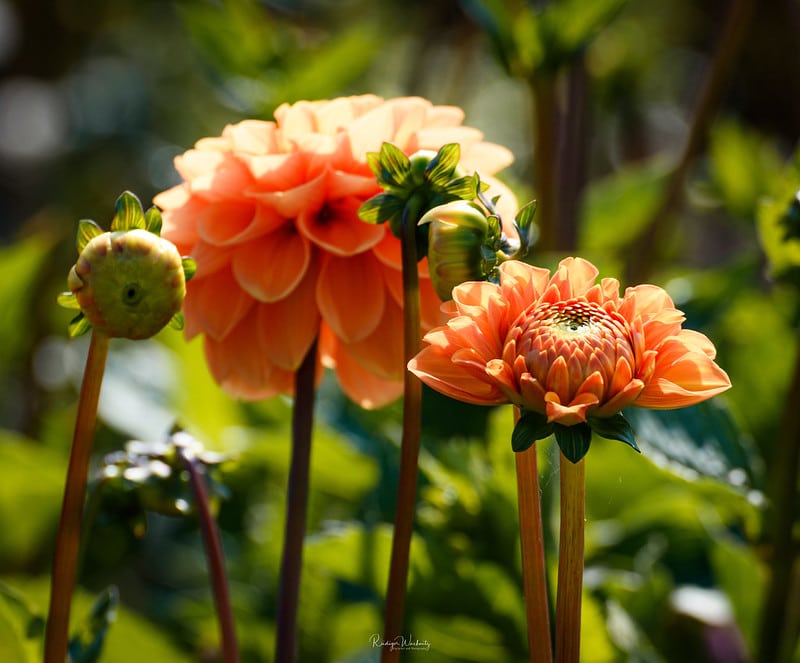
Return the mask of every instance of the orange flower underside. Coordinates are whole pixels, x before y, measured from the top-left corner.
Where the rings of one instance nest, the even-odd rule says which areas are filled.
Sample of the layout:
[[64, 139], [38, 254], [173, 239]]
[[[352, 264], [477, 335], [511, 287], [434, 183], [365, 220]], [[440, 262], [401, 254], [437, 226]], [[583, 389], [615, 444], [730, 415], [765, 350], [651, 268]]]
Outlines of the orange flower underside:
[[570, 426], [585, 421], [587, 416], [608, 417], [630, 405], [661, 409], [684, 407], [707, 399], [731, 387], [727, 374], [714, 362], [715, 348], [705, 335], [681, 327], [684, 317], [664, 290], [651, 284], [628, 288], [620, 298], [618, 280], [605, 278], [596, 284], [597, 270], [590, 262], [577, 258], [564, 259], [551, 277], [549, 271], [512, 260], [500, 266], [500, 285], [484, 282], [468, 282], [453, 289], [453, 301], [444, 307], [452, 318], [424, 336], [428, 345], [409, 364], [409, 368], [429, 386], [460, 401], [486, 405], [508, 403], [547, 415], [548, 421]]
[[[276, 110], [274, 122], [250, 120], [226, 127], [221, 136], [203, 139], [174, 162], [185, 182], [156, 196], [155, 203], [163, 209], [163, 235], [196, 260], [199, 270], [188, 286], [185, 307], [187, 338], [203, 335], [207, 359], [214, 378], [232, 395], [250, 400], [291, 392], [293, 375], [315, 337], [320, 336], [320, 364], [335, 370], [345, 393], [366, 407], [378, 407], [396, 398], [402, 391], [402, 289], [399, 241], [383, 225], [369, 225], [359, 220], [356, 213], [362, 203], [380, 190], [365, 158], [388, 140], [409, 155], [420, 149], [437, 150], [449, 141], [461, 143], [462, 166], [492, 183], [493, 195], [502, 194], [502, 203], [513, 212], [516, 200], [490, 176], [513, 160], [507, 149], [483, 141], [480, 131], [462, 125], [463, 111], [455, 107], [435, 106], [419, 97], [384, 100], [371, 94], [325, 101], [285, 104]], [[425, 330], [445, 322], [423, 260], [420, 264], [422, 321]]]

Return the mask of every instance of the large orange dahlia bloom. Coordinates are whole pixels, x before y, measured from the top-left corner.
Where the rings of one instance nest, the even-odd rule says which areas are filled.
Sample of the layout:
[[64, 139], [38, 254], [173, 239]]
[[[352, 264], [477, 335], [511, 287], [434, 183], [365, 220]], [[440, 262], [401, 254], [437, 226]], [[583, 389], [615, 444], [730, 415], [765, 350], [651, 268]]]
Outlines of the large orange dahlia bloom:
[[[203, 139], [174, 161], [185, 182], [156, 196], [155, 203], [163, 209], [163, 235], [197, 261], [198, 270], [186, 293], [185, 310], [187, 338], [203, 333], [207, 360], [217, 382], [235, 397], [258, 399], [293, 390], [293, 375], [315, 338], [319, 335], [322, 364], [335, 369], [342, 388], [355, 401], [366, 407], [376, 407], [395, 399], [403, 389], [401, 246], [385, 224], [369, 225], [356, 216], [361, 204], [380, 190], [367, 164], [366, 153], [378, 151], [384, 141], [392, 143], [409, 156], [421, 149], [436, 150], [448, 143], [460, 143], [463, 169], [490, 176], [513, 161], [508, 149], [483, 141], [481, 131], [462, 125], [463, 110], [449, 106], [435, 106], [422, 98], [383, 99], [372, 94], [332, 100], [284, 104], [275, 111], [275, 121], [250, 120], [227, 126], [219, 137]], [[422, 322], [425, 329], [441, 323], [438, 298], [429, 282], [425, 261], [420, 262]], [[513, 207], [513, 197], [504, 189], [505, 200]]]
[[596, 284], [598, 270], [588, 261], [578, 258], [563, 259], [555, 273], [512, 260], [499, 266], [499, 285], [487, 282], [467, 282], [453, 289], [453, 301], [443, 306], [452, 316], [446, 325], [433, 329], [423, 338], [429, 344], [409, 364], [409, 368], [427, 385], [458, 400], [478, 404], [512, 403], [526, 410], [545, 415], [548, 423], [570, 426], [595, 418], [608, 418], [630, 405], [661, 409], [682, 407], [703, 401], [731, 387], [728, 375], [714, 362], [715, 348], [705, 335], [681, 327], [684, 317], [663, 289], [653, 285], [630, 287], [620, 297], [618, 280], [606, 277]]

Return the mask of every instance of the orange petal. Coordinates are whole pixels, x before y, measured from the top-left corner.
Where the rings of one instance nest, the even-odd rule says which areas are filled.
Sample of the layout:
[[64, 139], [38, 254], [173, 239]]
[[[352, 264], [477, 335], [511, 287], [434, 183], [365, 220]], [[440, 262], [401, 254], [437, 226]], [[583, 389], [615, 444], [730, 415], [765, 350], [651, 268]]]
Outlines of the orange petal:
[[227, 200], [209, 204], [199, 213], [197, 220], [198, 236], [210, 244], [224, 246], [240, 243], [250, 240], [285, 224], [287, 220], [280, 216], [273, 210], [264, 205], [256, 204], [251, 201]]
[[661, 352], [657, 358], [654, 375], [644, 389], [635, 404], [639, 406], [663, 409], [682, 407], [703, 401], [730, 388], [731, 384], [727, 375], [706, 353], [698, 351], [687, 351], [679, 359], [666, 363], [662, 362]]
[[311, 258], [311, 246], [308, 240], [296, 231], [292, 224], [286, 224], [282, 228], [237, 247], [233, 255], [233, 272], [243, 289], [253, 297], [263, 302], [274, 302], [287, 296], [297, 285], [305, 274]]
[[404, 361], [403, 332], [403, 316], [401, 308], [392, 300], [388, 298], [381, 321], [373, 332], [362, 340], [352, 343], [341, 343], [342, 351], [355, 358], [361, 367], [379, 378], [392, 381], [401, 381], [405, 370]]
[[306, 167], [308, 160], [308, 155], [300, 152], [276, 153], [245, 155], [240, 157], [249, 169], [256, 181], [256, 190], [263, 192], [289, 190], [302, 185], [306, 179]]
[[473, 376], [470, 371], [452, 362], [449, 355], [442, 353], [441, 349], [433, 346], [428, 346], [409, 362], [408, 368], [427, 385], [439, 392], [461, 401], [481, 405], [490, 405], [507, 403], [508, 399], [498, 387], [487, 379], [481, 380]]
[[197, 265], [197, 271], [194, 279], [200, 279], [210, 275], [231, 263], [231, 250], [211, 245], [202, 240], [198, 240], [188, 253], [195, 261]]
[[334, 365], [338, 382], [342, 389], [349, 398], [365, 409], [372, 409], [384, 406], [397, 399], [403, 392], [403, 380], [392, 381], [384, 380], [365, 369], [351, 356], [339, 345], [333, 349]]
[[370, 251], [346, 258], [328, 255], [323, 263], [317, 287], [317, 300], [319, 308], [325, 321], [339, 338], [346, 343], [361, 340], [370, 334], [377, 326], [383, 314], [386, 296], [386, 291], [379, 264]]
[[674, 303], [665, 290], [650, 283], [627, 288], [622, 301], [619, 307], [619, 311], [626, 319], [631, 320], [638, 316], [646, 321], [660, 314], [666, 309], [674, 309]]
[[562, 299], [568, 299], [584, 295], [593, 285], [598, 273], [597, 268], [591, 263], [581, 258], [574, 258], [570, 257], [562, 260], [551, 280], [551, 285], [557, 285]]
[[260, 350], [258, 325], [256, 323], [256, 311], [254, 308], [225, 338], [218, 340], [209, 337], [205, 337], [204, 346], [208, 364], [212, 374], [217, 382], [226, 392], [235, 397], [250, 400], [258, 400], [271, 397], [279, 393], [290, 391], [292, 387], [292, 374], [286, 371], [282, 371], [271, 365]]
[[[191, 192], [211, 201], [223, 201], [227, 199], [240, 197], [253, 183], [253, 178], [246, 164], [232, 156], [226, 154], [218, 164], [210, 171], [187, 179]], [[215, 152], [195, 152], [207, 158], [216, 160], [220, 154]]]
[[498, 144], [487, 142], [478, 142], [470, 145], [463, 150], [460, 164], [466, 171], [480, 171], [482, 181], [484, 181], [483, 175], [491, 175], [510, 165], [514, 160], [514, 155], [510, 150]]
[[260, 335], [262, 352], [271, 363], [282, 369], [293, 371], [298, 369], [319, 331], [320, 317], [316, 304], [316, 270], [311, 268], [306, 271], [305, 276], [288, 297], [273, 303], [256, 305], [258, 313], [256, 323], [260, 331]]
[[574, 401], [566, 406], [561, 404], [555, 400], [546, 399], [545, 413], [547, 417], [548, 422], [569, 426], [585, 422], [588, 410], [597, 404], [597, 398], [590, 394], [584, 394], [581, 398]]
[[186, 321], [185, 335], [189, 339], [202, 332], [217, 340], [227, 336], [249, 311], [254, 303], [254, 299], [242, 289], [234, 277], [230, 268], [226, 267], [219, 270], [209, 277], [191, 280], [187, 285], [187, 294], [184, 304], [184, 313]]
[[551, 364], [545, 381], [548, 392], [554, 392], [562, 403], [570, 401], [570, 387], [567, 363], [563, 356], [558, 356]]
[[232, 150], [240, 153], [255, 154], [267, 154], [275, 152], [277, 148], [276, 135], [277, 126], [274, 122], [250, 119], [226, 126], [221, 134], [228, 139]]
[[157, 205], [165, 207], [161, 217], [163, 222], [161, 235], [181, 248], [193, 245], [197, 240], [197, 220], [200, 214], [209, 203], [197, 197], [189, 197], [183, 205], [169, 209], [161, 196], [156, 196], [155, 200]]
[[252, 189], [247, 193], [248, 197], [261, 202], [275, 211], [279, 216], [289, 219], [297, 217], [300, 213], [319, 209], [325, 202], [327, 193], [326, 184], [326, 175], [321, 173], [313, 179], [291, 189], [270, 192]]
[[296, 219], [297, 227], [307, 238], [334, 255], [347, 256], [362, 252], [374, 246], [383, 239], [386, 230], [384, 226], [365, 223], [358, 218], [357, 212], [362, 200], [357, 198], [351, 197], [327, 202], [320, 209], [301, 212]]

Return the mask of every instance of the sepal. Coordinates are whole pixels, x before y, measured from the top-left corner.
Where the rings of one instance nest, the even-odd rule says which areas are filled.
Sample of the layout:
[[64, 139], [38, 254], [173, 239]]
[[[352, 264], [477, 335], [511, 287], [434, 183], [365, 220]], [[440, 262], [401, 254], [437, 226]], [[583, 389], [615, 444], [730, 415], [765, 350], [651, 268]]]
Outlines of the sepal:
[[554, 425], [548, 422], [546, 415], [532, 411], [524, 411], [517, 422], [511, 435], [512, 449], [515, 452], [519, 452], [524, 451], [531, 447], [537, 440], [546, 438], [553, 433]]
[[589, 449], [591, 443], [592, 431], [588, 424], [583, 423], [579, 423], [574, 425], [568, 426], [557, 424], [554, 425], [554, 432], [556, 440], [561, 451], [565, 458], [573, 463], [577, 463], [585, 456]]

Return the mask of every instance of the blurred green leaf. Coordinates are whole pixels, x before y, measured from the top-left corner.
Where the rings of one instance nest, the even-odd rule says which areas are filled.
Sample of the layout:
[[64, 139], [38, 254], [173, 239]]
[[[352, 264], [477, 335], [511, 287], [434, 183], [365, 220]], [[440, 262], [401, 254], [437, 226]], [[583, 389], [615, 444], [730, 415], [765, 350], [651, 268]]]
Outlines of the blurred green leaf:
[[588, 189], [583, 209], [579, 245], [583, 251], [602, 253], [623, 250], [642, 229], [654, 211], [660, 200], [669, 170], [667, 163], [662, 158], [656, 158], [641, 165], [625, 167], [603, 179], [595, 180]]
[[743, 434], [721, 400], [713, 399], [693, 406], [669, 411], [644, 409], [635, 407], [626, 409], [625, 414], [630, 419], [644, 454], [679, 472], [713, 478], [730, 484], [740, 489], [759, 484], [760, 473], [750, 440]]
[[118, 590], [114, 587], [110, 587], [99, 595], [78, 631], [74, 636], [70, 638], [68, 652], [71, 663], [96, 663], [100, 660], [109, 628], [116, 619], [116, 613], [119, 601]]
[[762, 136], [733, 120], [720, 120], [714, 124], [710, 136], [709, 153], [713, 182], [725, 207], [738, 217], [746, 219], [754, 218], [761, 197], [772, 190], [775, 182], [779, 180], [782, 168], [778, 152], [774, 145]]
[[770, 274], [775, 279], [789, 281], [796, 286], [800, 286], [800, 239], [787, 236], [786, 217], [790, 212], [797, 193], [800, 188], [800, 150], [787, 167], [780, 180], [776, 183], [774, 191], [770, 196], [762, 200], [757, 216], [759, 236], [764, 251], [768, 259]]

